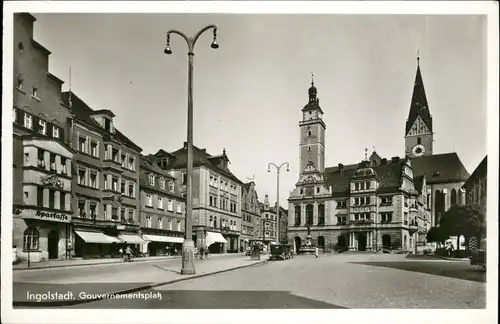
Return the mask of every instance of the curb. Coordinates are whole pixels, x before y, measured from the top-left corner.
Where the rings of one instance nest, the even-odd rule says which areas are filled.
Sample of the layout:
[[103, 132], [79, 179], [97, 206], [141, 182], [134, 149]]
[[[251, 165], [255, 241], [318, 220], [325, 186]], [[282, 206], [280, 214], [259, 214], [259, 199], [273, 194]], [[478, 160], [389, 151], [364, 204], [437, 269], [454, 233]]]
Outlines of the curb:
[[[107, 262], [100, 262], [81, 264], [77, 264], [55, 265], [50, 265], [38, 267], [22, 268], [13, 268], [13, 271], [27, 271], [40, 270], [54, 268], [60, 268], [73, 267], [84, 266], [107, 265], [114, 264], [123, 263], [123, 260], [119, 257], [117, 261]], [[135, 262], [150, 262], [155, 261], [170, 260], [174, 259], [181, 258], [181, 256], [177, 256], [173, 257], [169, 257], [154, 259], [135, 259], [134, 263]]]
[[[188, 277], [171, 280], [168, 281], [158, 282], [146, 285], [108, 293], [100, 293], [103, 294], [112, 294], [116, 295], [132, 293], [165, 285], [173, 284], [178, 282], [190, 280], [235, 270], [249, 267], [254, 266], [268, 262], [268, 260], [264, 260], [253, 264], [238, 266], [239, 267], [230, 268]], [[93, 302], [98, 301], [105, 299], [103, 296], [98, 298], [73, 300], [66, 301], [44, 302], [22, 301], [13, 301], [13, 307], [55, 307], [70, 306]]]
[[434, 255], [434, 257], [445, 260], [450, 261], [467, 261], [470, 259], [466, 258], [451, 258], [440, 256]]

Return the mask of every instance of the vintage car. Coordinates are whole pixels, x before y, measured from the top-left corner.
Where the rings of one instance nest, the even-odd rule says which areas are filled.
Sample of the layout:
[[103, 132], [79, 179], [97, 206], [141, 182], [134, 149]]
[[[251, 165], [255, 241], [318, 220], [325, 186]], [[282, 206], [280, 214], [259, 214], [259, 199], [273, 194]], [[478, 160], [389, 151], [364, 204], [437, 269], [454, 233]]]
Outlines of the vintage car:
[[270, 253], [269, 260], [284, 260], [288, 259], [293, 258], [293, 256], [290, 245], [284, 244], [271, 244], [270, 247]]
[[477, 250], [471, 252], [469, 257], [471, 266], [472, 265], [479, 265], [486, 269], [486, 238], [480, 240], [479, 246]]

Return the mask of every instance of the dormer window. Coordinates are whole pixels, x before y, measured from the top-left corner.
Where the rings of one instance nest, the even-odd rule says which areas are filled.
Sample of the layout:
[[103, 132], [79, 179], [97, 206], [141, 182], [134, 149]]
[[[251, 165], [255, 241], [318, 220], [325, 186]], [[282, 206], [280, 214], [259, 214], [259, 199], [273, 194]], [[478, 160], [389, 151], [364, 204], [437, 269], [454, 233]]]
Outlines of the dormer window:
[[149, 174], [149, 184], [152, 186], [154, 186], [155, 182], [155, 178], [154, 174]]
[[52, 137], [55, 138], [59, 138], [60, 134], [59, 129], [59, 127], [55, 126], [53, 126], [52, 131]]
[[165, 180], [164, 178], [160, 178], [159, 183], [159, 185], [161, 189], [165, 189]]
[[307, 135], [310, 137], [312, 134], [312, 132], [310, 131], [308, 131]]
[[24, 126], [27, 128], [32, 129], [32, 115], [28, 113], [25, 113], [24, 116]]
[[104, 118], [104, 129], [109, 132], [111, 132], [111, 120], [107, 119], [109, 118]]
[[32, 90], [32, 97], [34, 98], [38, 98], [38, 87], [35, 85], [33, 85]]
[[170, 181], [168, 185], [169, 189], [170, 192], [174, 192], [174, 182], [172, 181]]
[[47, 124], [45, 120], [39, 119], [39, 128], [38, 132], [43, 135], [46, 135], [47, 128]]

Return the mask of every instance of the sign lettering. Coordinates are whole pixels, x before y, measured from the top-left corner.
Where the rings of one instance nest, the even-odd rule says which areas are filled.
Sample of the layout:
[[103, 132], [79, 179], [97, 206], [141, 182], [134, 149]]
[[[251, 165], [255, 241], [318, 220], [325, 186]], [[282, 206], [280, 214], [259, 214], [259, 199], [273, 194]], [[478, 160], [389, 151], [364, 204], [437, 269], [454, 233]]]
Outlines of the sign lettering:
[[36, 216], [37, 216], [43, 219], [56, 220], [65, 221], [69, 221], [69, 216], [61, 213], [53, 213], [40, 211], [36, 211]]

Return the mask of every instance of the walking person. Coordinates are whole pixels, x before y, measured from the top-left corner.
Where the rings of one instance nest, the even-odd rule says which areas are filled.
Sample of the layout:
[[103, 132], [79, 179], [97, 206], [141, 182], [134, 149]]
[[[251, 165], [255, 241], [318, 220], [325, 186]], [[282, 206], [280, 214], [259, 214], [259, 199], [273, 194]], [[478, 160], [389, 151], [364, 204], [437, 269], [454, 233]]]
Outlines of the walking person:
[[319, 254], [319, 248], [317, 247], [315, 247], [315, 257], [318, 258]]
[[203, 259], [204, 253], [204, 248], [205, 247], [201, 246], [199, 252], [200, 259]]

